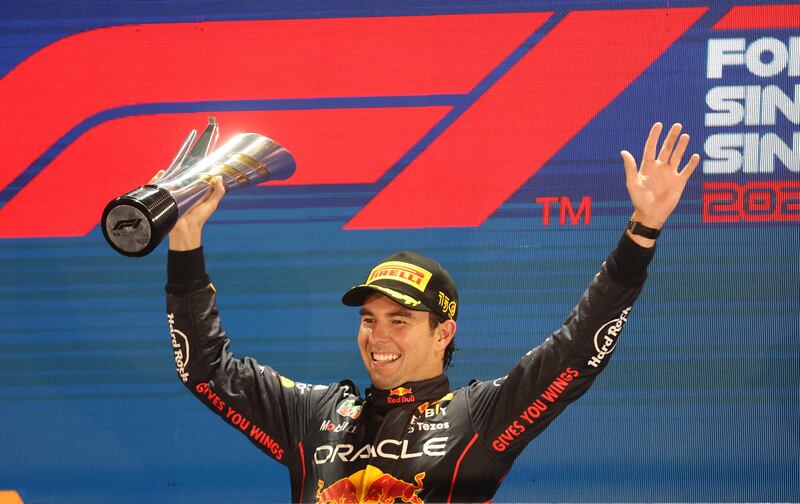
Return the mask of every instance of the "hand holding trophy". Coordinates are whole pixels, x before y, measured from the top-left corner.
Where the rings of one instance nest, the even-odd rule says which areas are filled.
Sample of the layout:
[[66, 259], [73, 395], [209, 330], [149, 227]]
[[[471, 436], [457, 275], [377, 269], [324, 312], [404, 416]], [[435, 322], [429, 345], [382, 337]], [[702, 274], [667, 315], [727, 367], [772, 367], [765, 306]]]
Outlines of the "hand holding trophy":
[[171, 164], [160, 177], [111, 201], [103, 211], [101, 226], [105, 238], [115, 251], [128, 256], [143, 256], [149, 254], [166, 236], [180, 217], [208, 194], [215, 177], [220, 177], [226, 191], [269, 180], [284, 180], [295, 172], [295, 160], [287, 150], [267, 137], [253, 133], [238, 134], [209, 155], [218, 137], [218, 126], [214, 118], [209, 118], [209, 123], [198, 139], [196, 130], [192, 131], [186, 139]]

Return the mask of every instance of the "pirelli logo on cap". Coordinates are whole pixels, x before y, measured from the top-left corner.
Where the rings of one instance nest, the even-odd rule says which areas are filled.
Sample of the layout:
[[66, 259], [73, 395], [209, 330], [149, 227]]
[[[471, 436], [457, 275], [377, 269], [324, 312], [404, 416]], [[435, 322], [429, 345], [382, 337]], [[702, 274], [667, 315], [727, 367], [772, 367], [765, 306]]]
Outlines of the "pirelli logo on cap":
[[398, 261], [388, 261], [380, 264], [372, 270], [366, 282], [366, 286], [378, 280], [393, 280], [405, 283], [417, 289], [422, 292], [424, 292], [431, 277], [432, 273], [416, 265]]

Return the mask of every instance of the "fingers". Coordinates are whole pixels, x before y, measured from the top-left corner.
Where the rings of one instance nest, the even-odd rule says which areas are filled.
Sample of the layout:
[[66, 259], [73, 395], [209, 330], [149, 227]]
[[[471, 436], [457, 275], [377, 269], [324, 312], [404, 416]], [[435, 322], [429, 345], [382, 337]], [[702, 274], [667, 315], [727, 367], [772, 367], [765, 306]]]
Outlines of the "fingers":
[[650, 161], [655, 159], [656, 146], [663, 127], [662, 123], [656, 122], [651, 128], [643, 150], [643, 162]]
[[669, 165], [674, 169], [672, 170], [677, 170], [680, 166], [682, 158], [685, 152], [689, 142], [690, 138], [688, 134], [684, 134], [679, 137], [675, 149], [669, 159]]
[[685, 181], [689, 179], [696, 168], [699, 165], [700, 157], [698, 154], [693, 154], [687, 164], [684, 168], [679, 174]]
[[224, 185], [222, 181], [222, 177], [216, 176], [211, 183], [211, 192], [207, 195], [206, 203], [210, 205], [212, 209], [216, 209], [217, 206], [222, 198], [225, 194], [225, 189]]
[[225, 195], [226, 191], [223, 181], [222, 176], [215, 176], [213, 184], [213, 197], [219, 200]]
[[630, 183], [636, 180], [637, 175], [638, 171], [635, 159], [630, 152], [624, 150], [620, 152], [621, 157], [622, 156], [624, 168], [626, 173], [626, 183]]
[[683, 126], [679, 123], [674, 123], [670, 129], [659, 153], [658, 160], [665, 163], [670, 159], [672, 152], [681, 130]]

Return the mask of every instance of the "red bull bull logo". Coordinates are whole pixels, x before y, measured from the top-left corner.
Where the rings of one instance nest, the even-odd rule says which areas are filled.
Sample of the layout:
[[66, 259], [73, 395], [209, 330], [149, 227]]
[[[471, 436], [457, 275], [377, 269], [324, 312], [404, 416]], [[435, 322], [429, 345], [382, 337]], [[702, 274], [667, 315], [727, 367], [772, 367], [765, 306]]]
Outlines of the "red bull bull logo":
[[424, 472], [417, 473], [414, 477], [414, 484], [407, 482], [381, 470], [369, 464], [366, 468], [339, 480], [327, 487], [322, 480], [318, 480], [317, 504], [395, 504], [400, 502], [414, 504], [424, 504], [424, 502], [417, 494], [423, 487]]
[[398, 388], [391, 389], [389, 393], [390, 395], [399, 397], [413, 394], [413, 389], [406, 387], [396, 387]]
[[408, 387], [401, 387], [390, 389], [387, 399], [387, 403], [392, 404], [413, 402], [415, 401], [415, 397], [413, 393], [413, 389]]
[[342, 478], [326, 488], [323, 488], [325, 483], [321, 480], [318, 481], [317, 500], [317, 504], [358, 504], [357, 489], [353, 483], [349, 478]]

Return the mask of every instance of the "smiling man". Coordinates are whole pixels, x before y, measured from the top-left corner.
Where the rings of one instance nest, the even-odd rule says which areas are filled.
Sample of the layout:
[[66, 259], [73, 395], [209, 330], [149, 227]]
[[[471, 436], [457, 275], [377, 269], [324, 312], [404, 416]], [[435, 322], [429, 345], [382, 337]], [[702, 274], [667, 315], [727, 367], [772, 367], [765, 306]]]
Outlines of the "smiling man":
[[458, 312], [458, 294], [454, 280], [438, 262], [412, 251], [395, 254], [374, 267], [363, 282], [343, 294], [343, 304], [360, 307], [358, 346], [372, 384], [363, 397], [349, 380], [318, 386], [297, 383], [248, 357], [236, 358], [231, 352], [217, 312], [214, 289], [206, 273], [201, 245], [201, 230], [225, 192], [219, 179], [209, 197], [182, 217], [171, 232], [168, 260], [168, 320], [179, 378], [198, 398], [228, 423], [242, 432], [254, 445], [289, 468], [293, 501], [327, 503], [390, 502], [485, 502], [491, 499], [517, 456], [566, 406], [584, 394], [608, 363], [644, 281], [660, 229], [674, 209], [699, 158], [696, 154], [680, 169], [689, 138], [674, 124], [656, 155], [662, 125], [655, 124], [647, 139], [640, 167], [629, 153], [622, 151], [627, 187], [635, 210], [626, 230], [561, 327], [519, 360], [506, 376], [475, 382], [452, 392], [444, 371], [452, 355]]
[[458, 294], [455, 283], [445, 269], [433, 260], [414, 252], [401, 252], [387, 259], [372, 270], [364, 284], [354, 287], [342, 297], [343, 303], [350, 306], [362, 306], [358, 342], [360, 351], [373, 386], [384, 389], [397, 387], [406, 382], [422, 380], [439, 375], [448, 364], [454, 348]]

